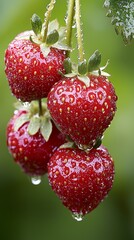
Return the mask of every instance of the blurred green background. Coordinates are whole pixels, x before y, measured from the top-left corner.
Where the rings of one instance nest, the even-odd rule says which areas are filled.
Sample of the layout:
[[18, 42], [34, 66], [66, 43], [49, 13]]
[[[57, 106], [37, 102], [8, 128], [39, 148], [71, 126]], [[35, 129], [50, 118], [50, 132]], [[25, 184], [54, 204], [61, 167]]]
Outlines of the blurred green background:
[[[89, 239], [130, 240], [134, 239], [134, 139], [134, 119], [134, 41], [129, 46], [125, 46], [121, 38], [115, 34], [113, 27], [105, 16], [106, 12], [103, 6], [103, 0], [81, 0], [82, 8], [82, 17], [84, 37], [84, 44], [87, 58], [97, 49], [102, 53], [102, 65], [105, 65], [107, 59], [111, 59], [107, 70], [111, 75], [110, 79], [114, 85], [119, 98], [118, 103], [118, 110], [116, 116], [109, 129], [106, 131], [103, 143], [109, 150], [115, 161], [116, 174], [113, 188], [109, 195], [102, 204], [92, 212], [86, 216], [82, 222], [76, 222], [71, 216], [70, 212], [62, 206], [59, 200], [52, 191], [48, 184], [47, 175], [43, 178], [42, 183], [38, 186], [33, 186], [28, 178], [13, 161], [7, 149], [5, 135], [7, 123], [12, 115], [14, 110], [13, 105], [15, 98], [11, 95], [5, 75], [4, 70], [4, 53], [10, 41], [19, 33], [30, 28], [30, 18], [35, 12], [43, 18], [46, 6], [49, 1], [25, 0], [0, 0], [0, 98], [0, 194], [0, 240], [6, 240], [11, 239], [18, 240], [69, 239]], [[51, 19], [58, 17], [59, 23], [64, 24], [64, 18], [66, 11], [66, 0], [58, 0]], [[72, 57], [76, 57], [77, 51]]]

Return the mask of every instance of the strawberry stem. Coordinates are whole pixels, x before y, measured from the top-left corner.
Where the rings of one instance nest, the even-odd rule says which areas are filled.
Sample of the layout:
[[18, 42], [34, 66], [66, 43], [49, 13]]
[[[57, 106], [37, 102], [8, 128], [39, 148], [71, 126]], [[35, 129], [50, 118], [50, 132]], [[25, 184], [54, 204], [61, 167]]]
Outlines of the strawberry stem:
[[43, 114], [42, 104], [42, 100], [40, 99], [38, 100], [39, 106], [39, 116], [42, 116]]
[[[74, 17], [74, 12], [75, 0], [69, 0], [68, 3], [68, 9], [66, 21], [66, 43], [70, 48], [71, 46], [72, 30], [73, 21]], [[70, 51], [68, 51], [68, 56], [69, 58]]]
[[80, 5], [80, 0], [75, 0], [75, 15], [76, 21], [77, 37], [78, 48], [79, 54], [79, 60], [80, 62], [84, 61], [84, 55], [83, 40], [83, 35], [81, 27], [81, 20]]
[[53, 9], [56, 2], [56, 0], [51, 0], [48, 6], [47, 5], [47, 10], [45, 14], [44, 27], [45, 25], [44, 31], [43, 42], [46, 42], [47, 35], [49, 22], [51, 15]]

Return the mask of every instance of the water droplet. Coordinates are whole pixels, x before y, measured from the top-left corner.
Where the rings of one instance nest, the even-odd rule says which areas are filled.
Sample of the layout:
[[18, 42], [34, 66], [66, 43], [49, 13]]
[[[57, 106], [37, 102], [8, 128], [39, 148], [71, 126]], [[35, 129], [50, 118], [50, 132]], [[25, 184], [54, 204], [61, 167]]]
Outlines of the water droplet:
[[64, 18], [65, 23], [67, 24], [67, 19], [68, 21], [67, 14]]
[[83, 219], [83, 214], [81, 213], [73, 213], [72, 216], [76, 221], [82, 221]]
[[73, 24], [72, 27], [73, 29], [76, 28], [76, 22], [77, 21], [73, 20]]
[[23, 105], [25, 108], [29, 108], [30, 104], [29, 102], [23, 102]]
[[107, 0], [104, 2], [104, 7], [108, 8], [110, 6], [110, 2], [111, 1]]
[[31, 181], [33, 185], [39, 185], [41, 182], [41, 177], [39, 176], [33, 176], [35, 177], [31, 177]]

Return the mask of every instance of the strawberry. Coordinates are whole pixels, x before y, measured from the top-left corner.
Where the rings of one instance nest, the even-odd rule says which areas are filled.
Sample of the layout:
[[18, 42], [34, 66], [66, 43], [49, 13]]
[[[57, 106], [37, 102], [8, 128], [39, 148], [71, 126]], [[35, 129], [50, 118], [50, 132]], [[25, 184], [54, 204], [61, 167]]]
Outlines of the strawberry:
[[111, 189], [113, 184], [114, 174], [114, 163], [107, 149], [101, 145], [98, 149], [93, 149], [88, 152], [83, 151], [77, 148], [73, 149], [74, 148], [62, 148], [57, 150], [53, 155], [48, 163], [48, 174], [49, 182], [53, 190], [58, 196], [61, 200], [64, 206], [65, 206], [72, 212], [74, 217], [78, 220], [82, 220], [83, 216], [91, 211], [98, 206], [101, 201], [106, 197], [108, 193]]
[[86, 86], [84, 82], [79, 79], [78, 76], [71, 78], [65, 78], [55, 84], [48, 95], [48, 108], [53, 119], [56, 124], [61, 131], [65, 134], [69, 135], [72, 140], [82, 149], [88, 149], [92, 148], [95, 143], [97, 139], [101, 138], [105, 130], [110, 124], [115, 114], [116, 108], [116, 103], [117, 97], [113, 86], [106, 77], [101, 75], [99, 76], [91, 75], [91, 73], [88, 77], [88, 81], [90, 81], [90, 85]]
[[14, 115], [9, 122], [7, 128], [7, 146], [15, 161], [16, 162], [20, 165], [24, 172], [32, 176], [40, 176], [46, 173], [47, 171], [47, 163], [52, 155], [59, 146], [64, 143], [65, 139], [65, 138], [59, 131], [55, 126], [56, 125], [52, 124], [52, 132], [48, 141], [46, 141], [39, 130], [34, 134], [30, 135], [28, 132], [29, 121], [28, 120], [21, 124], [21, 125], [16, 131], [15, 126], [16, 122], [20, 118], [24, 117], [23, 118], [27, 116], [27, 111], [21, 110], [17, 110]]
[[16, 97], [24, 102], [28, 102], [46, 97], [49, 91], [53, 84], [61, 79], [61, 74], [60, 76], [59, 71], [64, 72], [63, 62], [66, 56], [66, 51], [62, 50], [52, 47], [49, 48], [49, 51], [46, 47], [43, 54], [43, 47], [39, 44], [30, 40], [30, 36], [35, 34], [31, 31], [27, 31], [17, 36], [9, 45], [5, 53], [5, 64], [6, 66], [5, 71], [9, 84], [11, 91]]

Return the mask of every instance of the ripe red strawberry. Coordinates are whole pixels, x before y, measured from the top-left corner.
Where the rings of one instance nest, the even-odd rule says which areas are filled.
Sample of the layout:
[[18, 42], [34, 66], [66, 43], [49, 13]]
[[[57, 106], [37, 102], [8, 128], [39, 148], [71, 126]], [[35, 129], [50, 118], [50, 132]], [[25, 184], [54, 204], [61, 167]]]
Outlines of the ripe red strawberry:
[[66, 57], [66, 51], [61, 50], [51, 47], [50, 51], [46, 57], [44, 55], [41, 49], [41, 45], [40, 45], [29, 40], [31, 34], [33, 34], [32, 31], [28, 31], [21, 34], [14, 39], [9, 45], [6, 51], [5, 56], [5, 66], [6, 64], [5, 72], [8, 79], [9, 85], [13, 94], [16, 98], [21, 100], [25, 102], [28, 102], [46, 97], [47, 97], [49, 91], [53, 84], [61, 79], [61, 74], [60, 76], [59, 71], [64, 72], [63, 62]]
[[84, 215], [90, 212], [97, 207], [100, 202], [106, 197], [108, 193], [111, 189], [113, 184], [114, 174], [114, 163], [106, 148], [102, 146], [97, 149], [93, 149], [87, 153], [79, 149], [74, 149], [68, 148], [58, 149], [51, 158], [48, 164], [48, 172], [49, 182], [53, 190], [58, 196], [61, 200], [64, 205], [71, 211], [76, 219], [80, 221]]
[[22, 114], [26, 114], [26, 111], [18, 110], [14, 115], [9, 122], [7, 128], [7, 146], [15, 161], [20, 165], [24, 172], [32, 176], [40, 176], [46, 173], [47, 171], [47, 164], [50, 158], [59, 146], [65, 142], [65, 138], [59, 131], [55, 126], [53, 123], [52, 127], [53, 126], [51, 135], [48, 141], [45, 141], [45, 140], [39, 131], [34, 135], [29, 135], [28, 130], [27, 132], [29, 122], [24, 123], [17, 131], [15, 131], [14, 126], [15, 126], [15, 122]]
[[106, 77], [102, 76], [89, 75], [90, 81], [90, 86], [88, 87], [81, 81], [77, 77], [71, 78], [66, 78], [60, 81], [54, 85], [50, 92], [48, 96], [48, 108], [53, 119], [57, 125], [63, 133], [69, 135], [75, 143], [83, 149], [90, 148], [95, 144], [97, 138], [101, 138], [105, 130], [110, 124], [114, 116], [116, 109], [116, 103], [117, 97], [113, 86]]

